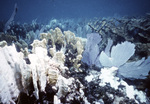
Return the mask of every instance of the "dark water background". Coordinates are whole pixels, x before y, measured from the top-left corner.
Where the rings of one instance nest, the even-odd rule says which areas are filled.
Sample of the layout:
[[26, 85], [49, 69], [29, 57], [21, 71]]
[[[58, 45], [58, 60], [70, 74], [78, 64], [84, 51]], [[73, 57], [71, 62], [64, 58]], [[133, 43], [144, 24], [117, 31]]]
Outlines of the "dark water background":
[[7, 21], [11, 15], [14, 7], [14, 4], [17, 3], [18, 7], [18, 11], [16, 16], [15, 19], [16, 22], [20, 22], [24, 23], [25, 22], [29, 22], [29, 24], [32, 20], [37, 19], [38, 22], [47, 22], [51, 19], [54, 18], [58, 19], [63, 18], [63, 19], [74, 18], [88, 18], [99, 17], [118, 16], [123, 16], [127, 15], [129, 16], [146, 15], [144, 14], [150, 12], [150, 0], [0, 0], [0, 20]]

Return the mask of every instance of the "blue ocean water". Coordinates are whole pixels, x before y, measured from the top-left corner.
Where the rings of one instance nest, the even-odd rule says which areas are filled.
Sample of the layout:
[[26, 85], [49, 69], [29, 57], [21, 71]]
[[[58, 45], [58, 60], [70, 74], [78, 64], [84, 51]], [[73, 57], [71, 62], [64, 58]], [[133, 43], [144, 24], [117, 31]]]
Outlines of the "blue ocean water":
[[150, 5], [150, 0], [0, 0], [0, 20], [7, 21], [10, 17], [12, 13], [15, 3], [17, 3], [18, 9], [17, 16], [16, 14], [15, 20], [16, 22], [20, 22], [22, 23], [26, 22], [30, 22], [35, 19], [40, 22], [46, 22], [53, 18], [59, 19], [77, 18], [88, 18], [99, 17], [118, 16], [123, 16], [127, 15], [129, 16], [146, 15], [144, 14], [150, 12], [150, 8], [149, 3]]

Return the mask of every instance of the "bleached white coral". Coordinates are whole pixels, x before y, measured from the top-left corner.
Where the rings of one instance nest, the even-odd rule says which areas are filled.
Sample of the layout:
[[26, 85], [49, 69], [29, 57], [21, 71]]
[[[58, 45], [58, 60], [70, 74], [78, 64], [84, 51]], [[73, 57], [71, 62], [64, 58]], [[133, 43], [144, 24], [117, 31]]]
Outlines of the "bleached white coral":
[[[137, 99], [138, 101], [139, 99], [142, 103], [145, 102], [146, 102], [146, 97], [145, 93], [141, 92], [143, 91], [138, 91], [138, 90], [133, 87], [135, 86], [129, 85], [124, 81], [118, 77], [116, 77], [117, 72], [118, 68], [114, 67], [110, 67], [112, 68], [105, 68], [101, 69], [101, 75], [98, 77], [101, 79], [101, 83], [98, 85], [103, 86], [107, 85], [106, 84], [106, 83], [110, 83], [110, 86], [117, 90], [118, 89], [122, 91], [123, 92], [125, 92], [126, 96], [130, 98], [131, 99], [136, 99], [134, 100], [138, 103]], [[117, 86], [122, 85], [125, 87], [123, 89], [119, 89], [119, 87]], [[138, 97], [135, 97], [136, 96]]]
[[70, 31], [64, 31], [65, 39], [68, 45], [70, 42], [74, 42], [75, 40], [75, 34]]
[[63, 65], [64, 65], [65, 60], [65, 56], [63, 52], [61, 51], [57, 51], [59, 52], [55, 52], [53, 58], [51, 59], [53, 59], [57, 62]]
[[[44, 38], [50, 35], [50, 34], [46, 33], [48, 34], [43, 34], [43, 38], [40, 42], [40, 40], [36, 40], [31, 44], [33, 48], [32, 49], [32, 53], [26, 52], [29, 50], [25, 50], [19, 53], [16, 51], [15, 46], [6, 46], [2, 48], [0, 48], [0, 84], [3, 86], [0, 86], [0, 98], [3, 104], [4, 103], [14, 103], [17, 99], [19, 95], [23, 90], [27, 95], [29, 90], [28, 87], [29, 85], [33, 84], [34, 90], [34, 94], [37, 100], [38, 98], [39, 100], [39, 92], [45, 92], [45, 90], [46, 84], [50, 84], [50, 85], [55, 87], [56, 83], [60, 82], [60, 86], [58, 85], [59, 89], [60, 88], [58, 92], [61, 94], [64, 89], [63, 90], [61, 86], [62, 84], [66, 84], [66, 88], [70, 88], [68, 86], [70, 85], [73, 79], [74, 78], [68, 79], [63, 78], [63, 80], [60, 79], [62, 73], [64, 73], [68, 68], [64, 66], [65, 60], [65, 51], [66, 53], [65, 47], [61, 47], [61, 50], [56, 50], [56, 48], [55, 47], [51, 48], [48, 48], [48, 40]], [[80, 66], [81, 65], [77, 63], [81, 60], [83, 48], [81, 40], [75, 37], [75, 40], [71, 41], [73, 47], [72, 49], [76, 50], [76, 57], [72, 60], [74, 60], [74, 67], [79, 68]], [[61, 43], [61, 41], [65, 42], [60, 38], [65, 37], [64, 36], [59, 28], [53, 31], [54, 33], [61, 37], [59, 38], [57, 37], [53, 37], [54, 41], [54, 46], [56, 46], [55, 43]], [[30, 64], [26, 64], [24, 57], [28, 58], [30, 62]], [[50, 51], [49, 53], [53, 56], [51, 57], [48, 56], [48, 53], [49, 49]], [[72, 89], [68, 89], [67, 92], [70, 90]], [[24, 56], [22, 52], [26, 53], [24, 54]], [[57, 41], [61, 40], [60, 42]]]
[[71, 89], [69, 87], [73, 82], [74, 79], [72, 78], [67, 79], [60, 75], [58, 78], [58, 80], [56, 86], [60, 87], [57, 89], [59, 89], [57, 93], [58, 98], [59, 98], [66, 95], [67, 93], [71, 91]]
[[[118, 69], [119, 67], [119, 74], [125, 76], [127, 78], [139, 78], [144, 76], [140, 76], [140, 74], [143, 75], [145, 75], [145, 72], [142, 74], [142, 68], [146, 67], [145, 68], [147, 74], [148, 72], [148, 65], [149, 67], [148, 61], [144, 62], [144, 59], [141, 60], [137, 62], [134, 62], [126, 63], [130, 57], [134, 54], [135, 50], [135, 45], [129, 42], [125, 42], [121, 44], [117, 44], [116, 46], [112, 47], [111, 54], [110, 58], [106, 53], [102, 51], [100, 55], [100, 60], [101, 64], [105, 67], [102, 69], [101, 70], [101, 75], [99, 77], [101, 80], [100, 86], [104, 86], [107, 84], [105, 83], [110, 83], [110, 86], [116, 89], [120, 89], [118, 88], [119, 85], [123, 85], [125, 87], [123, 92], [131, 99], [135, 99], [136, 102], [138, 103], [137, 99], [138, 101], [139, 99], [141, 103], [146, 102], [146, 95], [142, 91], [138, 91], [138, 90], [134, 88], [134, 86], [129, 85], [124, 81], [118, 77], [116, 77]], [[137, 95], [136, 99], [135, 97], [135, 95]], [[122, 89], [119, 90], [123, 91], [122, 90]], [[150, 58], [149, 59], [146, 60], [149, 60]], [[124, 66], [121, 66], [122, 65]], [[109, 67], [111, 68], [108, 68]]]
[[[62, 72], [68, 68], [64, 67], [64, 60], [62, 55], [65, 55], [58, 52], [56, 52], [57, 58], [57, 60], [55, 60], [51, 58], [47, 55], [46, 42], [45, 38], [41, 41], [37, 40], [36, 39], [32, 45], [33, 47], [33, 53], [26, 56], [30, 59], [30, 63], [29, 65], [25, 63], [24, 56], [22, 52], [18, 53], [15, 48], [15, 46], [5, 46], [4, 48], [0, 48], [0, 57], [1, 55], [0, 64], [0, 82], [2, 86], [0, 86], [0, 97], [2, 102], [4, 103], [8, 103], [16, 101], [19, 94], [19, 93], [23, 91], [23, 92], [28, 93], [28, 85], [31, 83], [33, 83], [34, 89], [34, 94], [38, 100], [39, 98], [39, 93], [40, 91], [45, 92], [46, 83], [51, 84], [49, 85], [53, 86], [55, 85], [60, 74], [60, 72]], [[55, 55], [54, 59], [56, 57]], [[31, 80], [32, 78], [32, 82]]]
[[37, 47], [41, 47], [46, 49], [46, 45], [47, 43], [46, 39], [41, 40], [43, 41], [36, 40], [35, 39], [31, 45], [32, 47], [32, 52], [35, 53], [35, 48]]
[[0, 80], [0, 98], [3, 104], [4, 103], [8, 103], [6, 104], [12, 103], [16, 100], [20, 92], [21, 91], [22, 91], [26, 92], [27, 90], [26, 88], [28, 87], [29, 83], [25, 83], [30, 79], [31, 72], [30, 74], [30, 70], [23, 59], [23, 54], [17, 52], [15, 47], [14, 45], [12, 46], [6, 46], [2, 48], [0, 48]]
[[[43, 91], [43, 92], [45, 91], [46, 83], [46, 82], [50, 84], [51, 85], [55, 85], [55, 84], [57, 81], [57, 79], [61, 70], [60, 69], [64, 66], [59, 65], [61, 64], [56, 62], [59, 60], [53, 60], [47, 56], [47, 50], [45, 48], [37, 46], [37, 48], [36, 46], [33, 54], [29, 54], [29, 56], [28, 56], [31, 62], [30, 67], [32, 69], [32, 73], [33, 83], [35, 91], [35, 94], [38, 100], [39, 96], [39, 91]], [[39, 90], [38, 85], [40, 85], [40, 89]]]
[[[39, 94], [38, 96], [39, 90], [44, 91], [45, 91], [46, 83], [46, 71], [45, 64], [46, 60], [45, 60], [47, 56], [47, 50], [41, 47], [35, 47], [34, 52], [34, 54], [31, 54], [28, 56], [31, 62], [30, 67], [32, 71], [32, 73], [33, 83], [35, 91], [35, 96], [36, 94], [37, 99], [39, 99]], [[39, 85], [41, 86], [41, 89], [38, 89], [38, 85], [37, 81], [39, 81]]]

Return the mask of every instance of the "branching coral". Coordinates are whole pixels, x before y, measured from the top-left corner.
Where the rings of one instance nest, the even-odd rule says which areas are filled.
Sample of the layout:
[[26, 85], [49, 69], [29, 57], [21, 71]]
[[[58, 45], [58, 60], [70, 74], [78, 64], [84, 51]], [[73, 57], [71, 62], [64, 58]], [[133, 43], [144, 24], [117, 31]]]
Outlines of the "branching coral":
[[[24, 60], [22, 59], [24, 58], [23, 53], [19, 52], [21, 53], [16, 52], [15, 46], [4, 46], [6, 47], [0, 49], [1, 57], [0, 61], [1, 63], [0, 68], [1, 74], [0, 78], [1, 76], [0, 82], [3, 86], [0, 87], [1, 95], [0, 93], [1, 101], [4, 103], [11, 103], [17, 100], [19, 93], [24, 92], [28, 94], [28, 93], [30, 90], [29, 86], [32, 84], [33, 84], [34, 88], [33, 93], [36, 97], [36, 99], [39, 99], [40, 98], [39, 93], [41, 92], [45, 92], [46, 85], [48, 84], [55, 87], [56, 83], [59, 83], [58, 78], [60, 77], [66, 80], [69, 80], [64, 78], [61, 75], [61, 73], [65, 72], [66, 69], [67, 71], [67, 67], [64, 66], [64, 53], [62, 53], [59, 51], [54, 54], [53, 58], [50, 58], [47, 54], [48, 50], [47, 52], [46, 43], [45, 45], [46, 40], [44, 39], [41, 41], [35, 40], [33, 44], [32, 45], [33, 47], [32, 54], [27, 53], [29, 54], [27, 56], [29, 59], [31, 64], [26, 64]], [[60, 89], [58, 93], [64, 92], [64, 90], [66, 94], [68, 91], [66, 93], [65, 86], [69, 87], [68, 86], [67, 83], [62, 82], [65, 84], [58, 85], [59, 89]], [[82, 59], [77, 59], [80, 60]]]
[[[46, 83], [49, 83], [51, 85], [55, 85], [57, 81], [58, 76], [61, 70], [60, 64], [57, 63], [51, 59], [47, 56], [47, 52], [46, 48], [45, 48], [38, 46], [37, 47], [36, 46], [33, 54], [29, 54], [29, 56], [28, 56], [31, 62], [30, 67], [32, 71], [33, 84], [34, 86], [36, 98], [39, 99], [39, 91], [44, 92], [45, 92]], [[40, 89], [37, 87], [40, 86]]]
[[[41, 33], [41, 39], [46, 39], [46, 43], [50, 54], [53, 58], [54, 59], [60, 61], [62, 61], [62, 63], [69, 62], [71, 63], [69, 64], [73, 64], [74, 68], [75, 68], [79, 69], [80, 65], [81, 64], [77, 64], [81, 61], [82, 57], [82, 54], [84, 47], [81, 39], [77, 37], [75, 37], [75, 34], [70, 31], [64, 31], [64, 35], [62, 32], [59, 28], [55, 28], [55, 30], [50, 30], [50, 33]], [[67, 61], [68, 60], [70, 61]]]

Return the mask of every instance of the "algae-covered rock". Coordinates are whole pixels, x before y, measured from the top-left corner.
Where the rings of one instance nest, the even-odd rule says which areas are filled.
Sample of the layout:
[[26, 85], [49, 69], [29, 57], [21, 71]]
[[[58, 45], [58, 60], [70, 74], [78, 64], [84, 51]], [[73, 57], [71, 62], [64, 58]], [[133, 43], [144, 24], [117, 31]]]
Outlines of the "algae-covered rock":
[[16, 36], [11, 35], [2, 33], [1, 35], [0, 33], [0, 41], [1, 41], [5, 40], [9, 46], [10, 45], [12, 44], [12, 43], [17, 41], [17, 40]]

